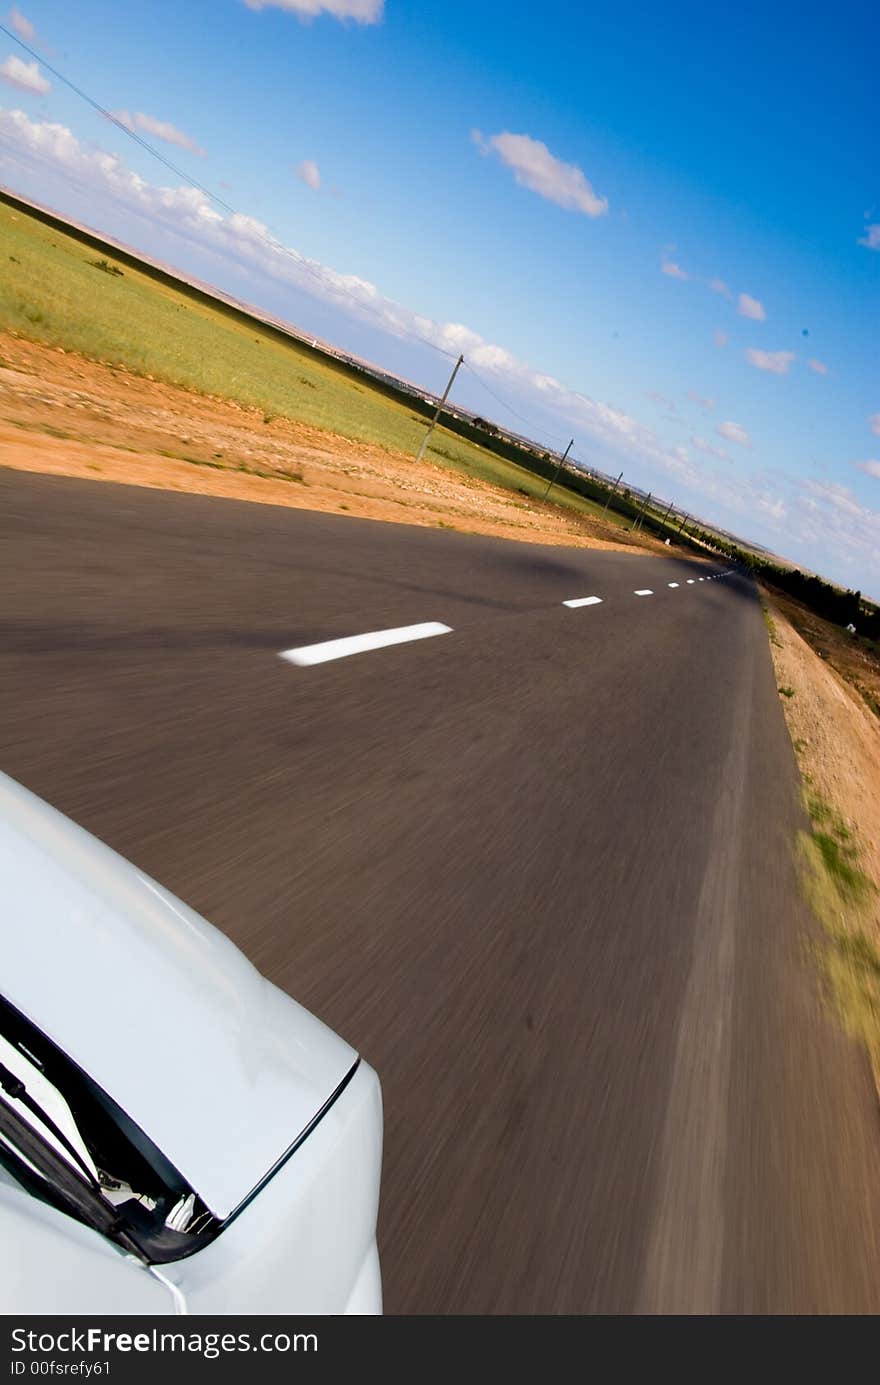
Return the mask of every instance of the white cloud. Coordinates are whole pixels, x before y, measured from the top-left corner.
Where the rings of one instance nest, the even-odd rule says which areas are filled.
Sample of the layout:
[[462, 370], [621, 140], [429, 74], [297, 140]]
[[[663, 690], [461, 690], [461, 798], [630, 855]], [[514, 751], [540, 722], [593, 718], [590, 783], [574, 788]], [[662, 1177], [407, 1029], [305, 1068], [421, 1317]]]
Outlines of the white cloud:
[[483, 343], [470, 348], [468, 359], [479, 367], [497, 371], [508, 371], [516, 368], [516, 359], [505, 349], [497, 345], [487, 343]]
[[664, 258], [661, 264], [661, 269], [664, 274], [679, 280], [686, 281], [689, 277], [688, 273], [677, 263]]
[[688, 398], [695, 403], [701, 408], [707, 412], [711, 412], [714, 408], [715, 402], [712, 398], [704, 397], [700, 396], [699, 393], [693, 390], [688, 390]]
[[763, 304], [758, 300], [745, 293], [739, 293], [738, 300], [737, 310], [739, 314], [750, 319], [762, 321], [766, 319], [766, 313]]
[[860, 470], [873, 477], [880, 479], [880, 460], [871, 459], [861, 462], [855, 464]]
[[9, 55], [0, 66], [0, 78], [9, 84], [27, 92], [38, 94], [47, 94], [51, 89], [51, 84], [43, 75], [36, 61], [25, 62], [14, 55]]
[[544, 143], [526, 134], [516, 134], [505, 131], [485, 138], [475, 129], [470, 136], [484, 155], [494, 150], [505, 166], [513, 170], [516, 182], [565, 209], [579, 212], [591, 217], [606, 215], [609, 206], [607, 198], [599, 197], [581, 169], [576, 165], [567, 163], [555, 157]]
[[[198, 188], [149, 184], [118, 157], [80, 143], [70, 130], [59, 123], [31, 120], [22, 110], [0, 110], [0, 169], [13, 172], [21, 168], [51, 170], [74, 180], [81, 193], [110, 197], [169, 232], [185, 237], [202, 252], [218, 255], [239, 271], [249, 271], [265, 282], [307, 293], [354, 317], [399, 337], [410, 332], [453, 353], [464, 349], [469, 361], [494, 376], [509, 397], [521, 400], [524, 411], [541, 406], [570, 425], [583, 446], [593, 446], [598, 463], [604, 451], [623, 462], [624, 470], [646, 468], [667, 478], [678, 499], [700, 497], [742, 519], [744, 527], [760, 518], [772, 527], [782, 524], [786, 542], [809, 543], [815, 552], [828, 555], [855, 585], [865, 586], [874, 574], [880, 584], [880, 516], [851, 502], [856, 513], [844, 513], [845, 500], [804, 490], [798, 482], [732, 469], [729, 458], [719, 459], [716, 470], [706, 438], [691, 438], [693, 450], [706, 454], [698, 461], [690, 461], [686, 449], [666, 447], [649, 428], [630, 415], [575, 390], [522, 361], [462, 323], [436, 321], [382, 295], [376, 286], [358, 276], [339, 272], [284, 245], [260, 221], [243, 214], [223, 214]], [[727, 421], [716, 430], [720, 436], [748, 448], [751, 442], [744, 427]], [[784, 498], [777, 493], [783, 485], [789, 488]]]
[[304, 160], [297, 166], [296, 173], [298, 178], [315, 191], [319, 190], [321, 183], [320, 173], [318, 165], [314, 160]]
[[788, 512], [785, 502], [781, 497], [762, 491], [757, 494], [755, 500], [755, 506], [758, 511], [772, 521], [777, 522], [785, 518]]
[[751, 365], [763, 371], [781, 375], [788, 374], [791, 365], [795, 358], [795, 353], [787, 351], [770, 352], [749, 347], [744, 353]]
[[170, 123], [142, 112], [131, 113], [125, 109], [112, 112], [115, 119], [132, 131], [139, 130], [165, 142], [184, 149], [201, 157], [205, 157], [206, 151], [198, 145], [193, 138]]
[[880, 413], [875, 413], [869, 417], [868, 421], [871, 431], [876, 435], [880, 436]]
[[865, 235], [859, 239], [858, 244], [872, 250], [880, 250], [880, 223], [872, 223], [865, 226]]
[[813, 510], [817, 502], [826, 509], [826, 513], [836, 514], [844, 519], [847, 524], [869, 516], [876, 528], [880, 533], [880, 515], [868, 510], [857, 502], [851, 490], [847, 487], [835, 482], [823, 482], [812, 480], [807, 480], [801, 483], [803, 489], [814, 502], [806, 507]]
[[710, 280], [708, 285], [712, 291], [724, 297], [731, 298], [732, 294], [730, 289], [726, 282], [717, 277]]
[[715, 329], [713, 336], [713, 340], [714, 344], [717, 348], [722, 349], [728, 345], [729, 339], [729, 334], [721, 329]]
[[412, 333], [450, 353], [464, 352], [477, 367], [502, 372], [508, 387], [551, 407], [600, 441], [662, 461], [666, 453], [649, 429], [624, 413], [568, 388], [551, 376], [535, 370], [462, 323], [435, 321], [383, 296], [375, 285], [355, 275], [341, 273], [283, 244], [259, 221], [242, 213], [223, 215], [204, 192], [188, 186], [164, 187], [151, 184], [129, 169], [120, 157], [82, 145], [66, 126], [49, 121], [32, 121], [22, 110], [0, 110], [0, 168], [12, 148], [31, 166], [39, 162], [76, 179], [80, 185], [111, 196], [166, 228], [273, 281], [301, 290], [398, 337]]
[[866, 575], [871, 580], [880, 578], [880, 513], [860, 504], [848, 488], [837, 483], [808, 480], [799, 484], [796, 497], [796, 506], [790, 527], [792, 533], [800, 542], [818, 545], [833, 553], [847, 568], [852, 584], [864, 587]]
[[751, 439], [746, 429], [742, 426], [734, 422], [726, 421], [717, 426], [716, 433], [721, 436], [744, 447], [751, 447], [752, 443]]
[[813, 372], [823, 376], [827, 375], [829, 369], [826, 364], [815, 358], [811, 358], [808, 363], [810, 368]]
[[706, 439], [700, 436], [692, 436], [690, 440], [693, 447], [704, 454], [725, 460], [728, 460], [728, 453], [723, 449], [717, 447]]
[[855, 499], [849, 488], [835, 482], [823, 482], [812, 480], [807, 480], [802, 483], [803, 487], [811, 496], [819, 497], [829, 505], [843, 514], [853, 518], [863, 513], [862, 508]]
[[450, 322], [443, 324], [434, 324], [434, 330], [439, 333], [439, 342], [447, 351], [470, 352], [483, 344], [483, 340], [478, 333], [463, 324]]
[[9, 21], [10, 25], [17, 35], [27, 42], [32, 42], [36, 37], [35, 25], [14, 7], [9, 11]]
[[351, 20], [363, 24], [373, 24], [381, 21], [384, 11], [384, 0], [243, 0], [247, 7], [255, 12], [272, 7], [292, 13], [302, 20], [312, 19], [324, 13], [340, 20]]

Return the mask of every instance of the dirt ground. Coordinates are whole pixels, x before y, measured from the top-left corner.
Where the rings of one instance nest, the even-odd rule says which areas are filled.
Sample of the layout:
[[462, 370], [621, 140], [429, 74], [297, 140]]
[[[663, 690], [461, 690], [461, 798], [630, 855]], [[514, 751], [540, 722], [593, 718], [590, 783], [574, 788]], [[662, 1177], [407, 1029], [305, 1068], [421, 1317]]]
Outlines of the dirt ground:
[[198, 493], [418, 525], [437, 526], [530, 542], [668, 553], [656, 540], [630, 536], [618, 526], [536, 501], [426, 462], [417, 467], [411, 458], [280, 418], [272, 419], [230, 401], [208, 398], [64, 351], [0, 333], [0, 465], [26, 470]]
[[769, 595], [775, 605], [822, 660], [828, 662], [843, 679], [856, 689], [868, 707], [880, 718], [880, 657], [876, 646], [815, 615], [798, 602], [775, 589], [771, 589]]
[[[775, 628], [771, 645], [778, 687], [793, 689], [793, 696], [779, 695], [802, 772], [810, 786], [842, 815], [861, 848], [859, 865], [880, 890], [880, 718], [873, 714], [858, 691], [833, 667], [828, 657], [822, 658], [795, 629], [788, 612], [796, 607], [796, 618], [815, 626], [826, 624], [789, 600], [767, 595], [766, 600]], [[868, 906], [868, 923], [873, 926], [875, 938], [880, 942], [880, 894], [875, 894]], [[830, 627], [836, 640], [841, 633]]]

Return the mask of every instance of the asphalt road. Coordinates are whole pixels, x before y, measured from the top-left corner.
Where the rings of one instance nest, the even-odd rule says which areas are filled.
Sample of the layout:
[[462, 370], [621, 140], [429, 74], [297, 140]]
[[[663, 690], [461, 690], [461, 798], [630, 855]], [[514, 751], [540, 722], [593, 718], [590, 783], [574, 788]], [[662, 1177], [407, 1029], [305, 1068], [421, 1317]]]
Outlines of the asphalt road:
[[[81, 822], [216, 922], [276, 981], [348, 1038], [380, 1071], [386, 1100], [386, 1152], [380, 1232], [387, 1312], [875, 1312], [880, 1310], [880, 1121], [866, 1063], [823, 1011], [807, 943], [811, 924], [797, 893], [791, 845], [800, 822], [795, 765], [782, 718], [760, 608], [747, 580], [688, 561], [553, 548], [132, 488], [1, 471], [0, 747], [4, 769]], [[452, 633], [302, 669], [278, 658], [281, 651], [355, 634], [431, 621]], [[570, 610], [562, 601], [593, 595], [602, 603]]]

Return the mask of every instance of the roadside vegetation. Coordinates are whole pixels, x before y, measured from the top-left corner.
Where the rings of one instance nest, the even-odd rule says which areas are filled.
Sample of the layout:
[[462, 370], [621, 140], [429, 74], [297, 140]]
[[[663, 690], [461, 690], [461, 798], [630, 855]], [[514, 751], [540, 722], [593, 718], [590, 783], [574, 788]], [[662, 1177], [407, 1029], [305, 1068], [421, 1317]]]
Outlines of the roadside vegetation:
[[818, 950], [819, 964], [827, 980], [829, 995], [848, 1033], [867, 1045], [875, 1074], [880, 1080], [880, 945], [871, 921], [870, 908], [877, 890], [862, 864], [862, 850], [858, 839], [837, 809], [807, 787], [804, 798], [811, 825], [810, 832], [801, 833], [798, 841], [803, 885], [809, 903], [824, 929], [827, 941]]
[[828, 999], [848, 1033], [866, 1045], [880, 1092], [880, 792], [880, 732], [865, 709], [839, 683], [835, 661], [798, 637], [804, 623], [813, 630], [816, 617], [799, 604], [793, 613], [788, 599], [783, 612], [775, 596], [772, 611], [766, 600], [762, 602], [778, 684], [801, 777], [804, 808], [809, 827], [797, 833], [796, 852], [803, 893], [823, 931], [813, 949]]
[[763, 600], [761, 604], [764, 621], [767, 628], [771, 644], [780, 648], [780, 642], [777, 635], [776, 626], [767, 606]]
[[814, 574], [805, 573], [771, 558], [746, 549], [721, 535], [706, 535], [697, 530], [695, 536], [708, 540], [715, 549], [750, 572], [773, 597], [787, 597], [792, 604], [786, 610], [809, 637], [816, 633], [803, 618], [807, 614], [826, 626], [846, 630], [865, 651], [872, 655], [880, 670], [880, 606], [857, 590], [846, 590]]

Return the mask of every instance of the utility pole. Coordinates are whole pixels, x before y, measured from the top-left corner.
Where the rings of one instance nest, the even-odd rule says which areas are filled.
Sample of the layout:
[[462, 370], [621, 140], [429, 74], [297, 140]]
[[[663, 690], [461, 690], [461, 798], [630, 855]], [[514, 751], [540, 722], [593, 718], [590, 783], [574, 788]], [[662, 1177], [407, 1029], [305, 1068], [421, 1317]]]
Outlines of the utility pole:
[[462, 353], [457, 360], [443, 395], [439, 403], [426, 433], [420, 446], [415, 459], [416, 463], [420, 463], [423, 458], [427, 445], [436, 425], [443, 407], [449, 395], [459, 369], [464, 360]]
[[546, 501], [553, 486], [558, 478], [561, 469], [575, 440], [571, 439], [564, 452], [557, 466], [554, 474], [549, 483], [542, 499]]
[[619, 483], [623, 476], [623, 472], [621, 472], [616, 479], [612, 488], [609, 493], [602, 511], [600, 518], [604, 518], [610, 502], [616, 491]]
[[666, 511], [663, 516], [660, 522], [661, 532], [665, 524], [666, 520], [671, 511], [674, 502], [670, 501]]
[[680, 534], [684, 528], [684, 526], [688, 518], [690, 517], [688, 512], [683, 518], [679, 527], [678, 533]]
[[643, 518], [648, 505], [650, 502], [653, 493], [649, 493], [643, 505], [640, 513], [636, 517], [631, 527], [630, 532], [635, 532], [640, 523]]

